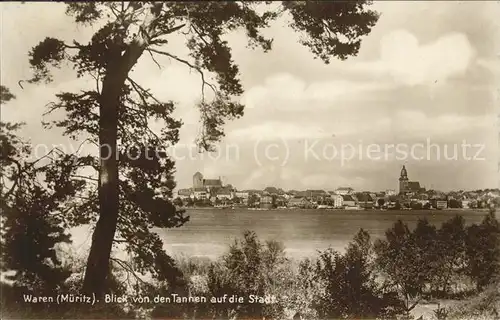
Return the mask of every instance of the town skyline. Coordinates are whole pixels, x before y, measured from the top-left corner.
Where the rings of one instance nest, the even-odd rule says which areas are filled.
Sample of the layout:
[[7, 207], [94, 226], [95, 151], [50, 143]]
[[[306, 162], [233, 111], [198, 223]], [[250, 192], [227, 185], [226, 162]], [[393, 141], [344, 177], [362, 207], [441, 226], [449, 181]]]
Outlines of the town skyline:
[[334, 190], [319, 189], [297, 190], [286, 190], [273, 186], [269, 186], [263, 189], [251, 189], [241, 190], [229, 183], [224, 183], [220, 178], [206, 177], [199, 171], [193, 174], [192, 187], [179, 189], [173, 194], [173, 202], [176, 206], [186, 208], [199, 207], [204, 208], [209, 207], [228, 208], [269, 209], [326, 209], [367, 210], [371, 209], [388, 210], [398, 210], [402, 209], [415, 210], [428, 210], [449, 208], [454, 209], [483, 209], [489, 206], [498, 204], [500, 197], [500, 189], [470, 190], [461, 190], [446, 192], [437, 190], [427, 189], [416, 180], [411, 180], [405, 165], [403, 165], [400, 172], [398, 189], [388, 189], [383, 191], [367, 190], [355, 190], [351, 187], [339, 187]]
[[[195, 175], [199, 173], [209, 179], [220, 179], [222, 185], [224, 186], [229, 185], [240, 191], [259, 190], [263, 190], [270, 187], [280, 189], [284, 191], [300, 191], [315, 190], [334, 191], [343, 188], [351, 188], [354, 190], [361, 192], [381, 192], [390, 190], [394, 190], [397, 193], [401, 186], [399, 178], [401, 177], [401, 171], [404, 166], [408, 172], [409, 180], [413, 180], [419, 184], [419, 186], [427, 190], [431, 190], [445, 193], [462, 191], [467, 192], [472, 192], [480, 190], [500, 190], [499, 186], [488, 186], [481, 188], [474, 188], [442, 189], [436, 188], [434, 184], [429, 184], [417, 178], [418, 177], [411, 173], [411, 166], [409, 170], [407, 164], [402, 164], [399, 168], [398, 174], [392, 174], [395, 178], [391, 187], [375, 189], [359, 188], [355, 188], [351, 185], [344, 184], [332, 185], [329, 187], [316, 187], [312, 186], [307, 188], [287, 188], [280, 185], [268, 185], [258, 184], [254, 187], [251, 186], [243, 188], [232, 182], [230, 180], [227, 176], [219, 175], [205, 175], [202, 170], [196, 171]], [[183, 185], [177, 184], [175, 190], [176, 192], [180, 190], [194, 188], [192, 179], [189, 183]]]

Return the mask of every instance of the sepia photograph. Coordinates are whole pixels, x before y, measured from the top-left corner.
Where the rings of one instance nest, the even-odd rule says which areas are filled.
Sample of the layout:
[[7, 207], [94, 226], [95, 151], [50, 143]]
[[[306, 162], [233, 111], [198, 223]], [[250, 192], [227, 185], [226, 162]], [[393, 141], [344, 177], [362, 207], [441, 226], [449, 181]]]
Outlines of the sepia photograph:
[[308, 0], [304, 1], [8, 1], [0, 3], [0, 179], [0, 319], [324, 320], [337, 319], [425, 320], [500, 320], [500, 1], [426, 1]]

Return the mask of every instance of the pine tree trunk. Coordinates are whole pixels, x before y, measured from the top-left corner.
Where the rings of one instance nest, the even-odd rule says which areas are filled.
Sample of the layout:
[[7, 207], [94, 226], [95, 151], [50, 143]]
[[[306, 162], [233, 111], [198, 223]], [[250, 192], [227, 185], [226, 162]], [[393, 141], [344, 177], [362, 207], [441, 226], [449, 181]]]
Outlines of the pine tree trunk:
[[103, 82], [100, 105], [99, 128], [100, 164], [98, 193], [99, 207], [99, 217], [93, 234], [90, 252], [87, 262], [83, 286], [83, 292], [88, 295], [95, 294], [98, 299], [103, 296], [107, 287], [107, 277], [109, 273], [109, 265], [114, 236], [116, 231], [119, 211], [119, 187], [117, 142], [118, 134], [119, 109], [121, 93], [129, 72], [144, 51], [144, 46], [139, 42], [133, 42], [122, 56], [119, 50], [107, 69]]
[[118, 181], [117, 141], [119, 90], [121, 87], [119, 83], [113, 83], [111, 75], [104, 79], [101, 97], [99, 127], [100, 159], [99, 185], [98, 188], [99, 210], [99, 217], [94, 232], [83, 285], [83, 291], [87, 294], [95, 293], [99, 297], [104, 294], [106, 277], [109, 271], [109, 261], [118, 218], [118, 204], [119, 202]]

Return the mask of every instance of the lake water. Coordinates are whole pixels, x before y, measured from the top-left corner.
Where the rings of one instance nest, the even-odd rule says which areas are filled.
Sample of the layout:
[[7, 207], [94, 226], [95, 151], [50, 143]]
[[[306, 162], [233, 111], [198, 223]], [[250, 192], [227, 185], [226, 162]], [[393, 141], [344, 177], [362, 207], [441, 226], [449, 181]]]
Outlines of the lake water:
[[426, 217], [431, 223], [438, 225], [458, 214], [463, 216], [467, 224], [480, 222], [488, 212], [462, 210], [402, 211], [391, 210], [387, 211], [341, 210], [271, 210], [265, 211], [242, 209], [196, 209], [186, 211], [191, 220], [180, 228], [172, 229], [162, 229], [157, 231], [163, 240], [166, 251], [174, 256], [182, 255], [189, 256], [204, 256], [212, 258], [218, 257], [226, 252], [229, 244], [241, 236], [244, 230], [253, 230], [261, 240], [277, 240], [284, 243], [288, 255], [293, 258], [301, 258], [314, 255], [317, 250], [323, 250], [331, 247], [341, 251], [357, 232], [361, 228], [365, 229], [374, 238], [384, 237], [385, 231], [389, 228], [399, 219], [406, 222], [412, 229], [420, 217]]

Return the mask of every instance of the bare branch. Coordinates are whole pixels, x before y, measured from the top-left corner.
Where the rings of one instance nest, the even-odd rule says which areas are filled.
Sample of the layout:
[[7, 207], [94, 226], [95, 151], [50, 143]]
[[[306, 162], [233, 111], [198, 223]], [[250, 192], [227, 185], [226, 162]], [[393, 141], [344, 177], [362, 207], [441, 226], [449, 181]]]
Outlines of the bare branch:
[[99, 147], [99, 144], [94, 141], [90, 138], [85, 139], [81, 144], [80, 142], [80, 144], [76, 151], [75, 150], [75, 154], [78, 154], [80, 150], [85, 142], [89, 141], [98, 147]]
[[56, 147], [56, 148], [51, 149], [47, 154], [30, 163], [29, 166], [32, 167], [37, 163], [46, 158], [51, 159], [49, 160], [53, 160], [55, 159], [51, 157], [51, 155], [57, 152], [61, 155], [65, 155], [64, 151]]
[[60, 108], [62, 108], [62, 106], [58, 105], [53, 102], [50, 102], [45, 105], [45, 107], [46, 107], [50, 106], [49, 110], [43, 113], [42, 116], [42, 117], [47, 115]]
[[113, 261], [118, 264], [124, 269], [135, 277], [137, 280], [146, 285], [148, 285], [148, 283], [146, 282], [138, 276], [137, 275], [131, 266], [126, 262], [120, 259], [110, 257], [110, 261]]
[[197, 29], [195, 25], [191, 25], [192, 28], [199, 37], [208, 47], [212, 47], [212, 45], [208, 43], [205, 39], [203, 34], [201, 34], [201, 32]]
[[185, 26], [187, 24], [183, 24], [176, 26], [166, 31], [163, 35], [168, 34], [170, 34], [178, 30], [179, 30]]
[[152, 59], [153, 60], [160, 70], [162, 69], [160, 64], [159, 64], [150, 50], [148, 50], [148, 52], [150, 55]]
[[96, 91], [99, 95], [100, 93], [100, 86], [99, 88], [100, 75], [98, 71], [97, 74], [98, 75], [95, 75], [91, 73], [89, 74], [95, 79], [96, 83]]
[[195, 70], [200, 74], [202, 82], [202, 102], [204, 101], [205, 91], [205, 86], [209, 86], [213, 91], [216, 95], [217, 94], [217, 90], [214, 85], [213, 85], [209, 83], [205, 80], [205, 76], [201, 68], [192, 64], [190, 62], [170, 53], [151, 48], [148, 49], [148, 51], [163, 55], [175, 60]]
[[[114, 8], [115, 3], [111, 2], [110, 2], [108, 6], [108, 7], [117, 20], [122, 20], [123, 22], [123, 14], [120, 14], [120, 12], [118, 12], [116, 8]], [[123, 7], [123, 2], [122, 5]]]
[[132, 79], [129, 77], [127, 77], [127, 80], [131, 83], [133, 87], [140, 89], [143, 95], [146, 97], [153, 99], [156, 103], [161, 104], [161, 102], [150, 93], [149, 90], [147, 90], [145, 89]]
[[83, 46], [79, 44], [77, 44], [74, 40], [74, 44], [72, 45], [68, 45], [70, 44], [63, 43], [64, 47], [68, 49], [81, 49], [85, 46]]
[[98, 179], [86, 176], [78, 175], [71, 175], [72, 178], [78, 178], [85, 179], [98, 182]]
[[148, 104], [145, 96], [144, 95], [147, 91], [141, 87], [133, 80], [129, 77], [127, 79], [131, 84], [134, 89], [137, 93], [146, 107]]
[[[164, 40], [160, 38], [159, 37], [171, 34], [181, 29], [187, 25], [185, 23], [180, 25], [172, 27], [173, 28], [169, 29], [157, 34], [151, 34], [150, 37], [150, 44], [158, 44], [163, 43], [167, 40]], [[156, 19], [151, 22], [149, 28], [154, 29], [157, 20]]]

